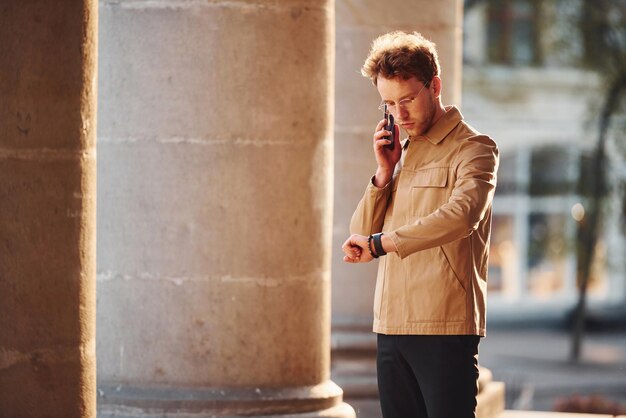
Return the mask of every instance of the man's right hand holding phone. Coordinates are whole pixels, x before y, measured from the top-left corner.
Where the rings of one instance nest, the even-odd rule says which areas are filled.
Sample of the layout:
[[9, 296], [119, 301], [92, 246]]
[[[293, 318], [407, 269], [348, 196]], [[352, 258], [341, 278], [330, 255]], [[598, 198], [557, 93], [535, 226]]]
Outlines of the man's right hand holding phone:
[[[380, 188], [385, 186], [391, 179], [396, 165], [400, 159], [402, 151], [399, 140], [399, 129], [398, 125], [393, 125], [393, 132], [387, 131], [385, 127], [387, 123], [387, 119], [382, 119], [377, 126], [373, 138], [373, 143], [375, 155], [378, 166], [373, 182], [375, 186]], [[393, 140], [394, 148], [388, 148]]]

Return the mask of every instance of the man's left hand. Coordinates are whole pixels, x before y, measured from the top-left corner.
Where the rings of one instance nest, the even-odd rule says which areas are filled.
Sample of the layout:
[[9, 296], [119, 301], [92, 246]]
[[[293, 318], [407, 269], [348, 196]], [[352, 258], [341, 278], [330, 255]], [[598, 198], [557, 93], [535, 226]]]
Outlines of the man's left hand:
[[353, 234], [346, 240], [342, 246], [342, 249], [345, 255], [343, 259], [345, 262], [352, 263], [364, 263], [373, 260], [373, 258], [368, 248], [368, 237], [363, 235]]

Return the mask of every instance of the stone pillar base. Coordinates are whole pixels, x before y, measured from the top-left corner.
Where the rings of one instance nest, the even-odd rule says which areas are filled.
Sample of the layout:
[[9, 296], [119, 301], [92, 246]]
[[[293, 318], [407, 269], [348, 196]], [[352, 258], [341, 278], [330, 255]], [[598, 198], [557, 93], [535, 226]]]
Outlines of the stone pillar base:
[[[101, 410], [98, 414], [98, 418], [216, 418], [215, 414], [202, 412], [194, 413], [147, 413], [142, 410]], [[261, 415], [265, 418], [356, 418], [355, 412], [351, 406], [345, 403], [340, 403], [339, 405], [320, 411], [309, 412], [296, 414], [268, 415]], [[219, 415], [219, 417], [240, 418], [244, 418], [252, 416], [261, 416], [259, 415]]]
[[343, 392], [332, 380], [318, 385], [295, 388], [258, 388], [236, 389], [194, 388], [166, 387], [145, 387], [125, 385], [100, 385], [98, 389], [98, 418], [172, 418], [231, 417], [260, 416], [282, 418], [311, 418], [315, 417], [336, 418], [355, 418], [354, 409], [342, 402]]

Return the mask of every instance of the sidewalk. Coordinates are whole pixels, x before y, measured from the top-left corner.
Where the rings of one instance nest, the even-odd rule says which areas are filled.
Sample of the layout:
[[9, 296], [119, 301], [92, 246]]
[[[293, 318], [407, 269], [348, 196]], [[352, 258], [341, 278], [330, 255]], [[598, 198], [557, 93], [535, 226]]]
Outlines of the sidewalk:
[[[570, 337], [566, 331], [551, 329], [520, 329], [499, 325], [490, 327], [487, 337], [480, 342], [480, 364], [492, 371], [494, 380], [506, 382], [506, 407], [508, 411], [501, 418], [561, 418], [575, 417], [586, 418], [590, 415], [554, 415], [531, 411], [552, 411], [557, 400], [576, 394], [586, 396], [598, 394], [610, 401], [619, 402], [626, 407], [626, 331], [587, 334], [583, 346], [581, 361], [576, 364], [569, 363]], [[378, 401], [374, 399], [349, 399], [348, 402], [355, 408], [358, 418], [381, 418]], [[509, 410], [526, 410], [521, 412]], [[373, 362], [370, 367], [376, 368]], [[595, 417], [603, 418], [602, 414]]]
[[619, 402], [626, 407], [626, 331], [598, 333], [588, 333], [585, 338], [580, 362], [576, 364], [569, 362], [570, 336], [565, 330], [554, 330], [502, 329], [497, 327], [489, 330], [487, 337], [480, 343], [480, 364], [493, 372], [494, 380], [505, 381], [507, 394], [506, 405], [507, 409], [517, 409], [547, 411], [553, 410], [555, 404], [559, 399], [576, 394], [587, 396], [598, 394], [609, 400]]
[[613, 415], [584, 414], [556, 413], [550, 412], [528, 411], [517, 411], [507, 410], [498, 418], [614, 418]]

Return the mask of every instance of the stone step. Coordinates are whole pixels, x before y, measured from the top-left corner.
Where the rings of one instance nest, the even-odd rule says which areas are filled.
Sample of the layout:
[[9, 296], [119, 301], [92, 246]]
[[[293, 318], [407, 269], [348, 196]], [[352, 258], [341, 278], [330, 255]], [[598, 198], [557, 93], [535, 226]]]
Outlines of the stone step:
[[504, 382], [484, 381], [477, 397], [477, 409], [476, 414], [477, 418], [500, 418], [505, 406], [505, 387]]
[[510, 410], [506, 410], [497, 418], [614, 418], [613, 415], [590, 414], [570, 413], [551, 412], [537, 411], [524, 411]]

